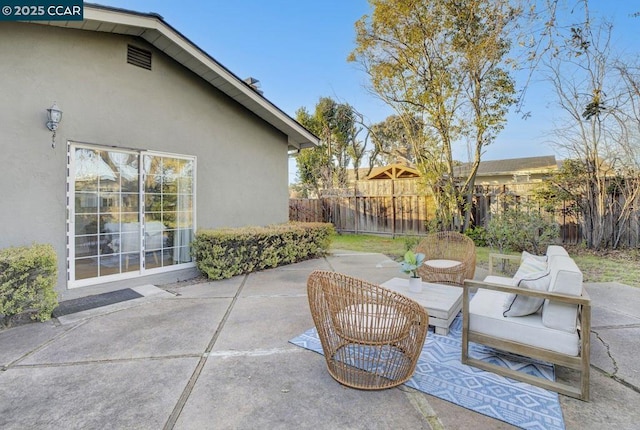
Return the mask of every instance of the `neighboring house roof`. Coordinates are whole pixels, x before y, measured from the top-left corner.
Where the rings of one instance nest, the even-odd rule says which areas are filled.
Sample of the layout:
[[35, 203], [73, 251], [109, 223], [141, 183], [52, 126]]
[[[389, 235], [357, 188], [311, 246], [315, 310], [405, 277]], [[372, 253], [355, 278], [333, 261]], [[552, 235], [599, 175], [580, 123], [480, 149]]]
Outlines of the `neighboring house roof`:
[[[521, 173], [540, 172], [546, 170], [557, 170], [557, 163], [554, 155], [544, 156], [520, 158], [496, 160], [481, 161], [478, 168], [477, 176], [511, 175]], [[459, 166], [454, 167], [454, 174], [459, 177], [467, 175], [471, 167], [471, 163], [466, 163]]]
[[32, 21], [32, 23], [91, 31], [113, 33], [140, 37], [184, 66], [289, 137], [288, 144], [290, 149], [299, 149], [319, 145], [319, 138], [281, 110], [237, 76], [167, 23], [160, 15], [153, 13], [143, 13], [95, 4], [84, 3], [83, 21]]

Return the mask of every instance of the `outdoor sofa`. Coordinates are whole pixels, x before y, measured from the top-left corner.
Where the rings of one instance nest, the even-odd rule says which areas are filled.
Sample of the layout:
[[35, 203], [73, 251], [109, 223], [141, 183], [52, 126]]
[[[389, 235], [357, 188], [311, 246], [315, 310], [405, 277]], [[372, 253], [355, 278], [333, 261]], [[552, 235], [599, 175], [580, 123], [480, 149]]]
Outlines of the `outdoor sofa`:
[[[483, 369], [587, 401], [589, 397], [589, 386], [590, 322], [591, 308], [590, 299], [583, 286], [583, 274], [563, 247], [551, 245], [544, 256], [534, 256], [525, 252], [520, 256], [495, 254], [491, 256], [489, 275], [482, 281], [465, 280], [463, 290], [463, 315], [462, 362]], [[469, 342], [473, 342], [508, 352], [541, 360], [576, 370], [580, 376], [579, 385], [549, 380], [482, 361], [469, 356]], [[512, 277], [493, 275], [493, 265], [498, 260], [513, 260], [515, 256], [520, 262], [517, 273]]]

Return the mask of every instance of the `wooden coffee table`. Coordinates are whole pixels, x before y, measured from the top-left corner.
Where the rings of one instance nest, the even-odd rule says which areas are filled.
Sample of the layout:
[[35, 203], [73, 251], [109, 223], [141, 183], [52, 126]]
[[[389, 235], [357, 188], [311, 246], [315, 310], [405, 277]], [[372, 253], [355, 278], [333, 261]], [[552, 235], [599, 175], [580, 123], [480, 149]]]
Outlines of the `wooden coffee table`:
[[462, 304], [462, 288], [456, 286], [422, 282], [422, 291], [418, 293], [409, 291], [409, 278], [393, 278], [381, 284], [381, 286], [399, 293], [416, 301], [426, 309], [429, 315], [429, 325], [434, 326], [436, 334], [443, 335], [447, 335], [449, 331], [449, 326], [453, 320], [461, 310]]

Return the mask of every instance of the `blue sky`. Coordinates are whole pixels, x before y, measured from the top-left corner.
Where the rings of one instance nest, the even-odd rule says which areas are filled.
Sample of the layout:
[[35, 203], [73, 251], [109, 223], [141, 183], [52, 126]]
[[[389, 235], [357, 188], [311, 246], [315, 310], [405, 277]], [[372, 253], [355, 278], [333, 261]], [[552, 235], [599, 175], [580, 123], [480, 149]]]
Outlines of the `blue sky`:
[[[293, 118], [297, 109], [303, 106], [312, 112], [319, 97], [327, 96], [352, 105], [372, 123], [381, 121], [393, 112], [365, 89], [368, 77], [353, 63], [347, 63], [346, 58], [353, 49], [355, 36], [354, 22], [370, 11], [367, 0], [211, 0], [207, 1], [185, 0], [96, 0], [96, 3], [143, 12], [156, 12], [163, 16], [164, 20], [234, 73], [241, 78], [251, 77], [258, 79], [266, 97]], [[506, 128], [487, 149], [483, 159], [487, 160], [557, 154], [548, 143], [553, 127], [552, 122], [558, 113], [553, 104], [553, 95], [548, 86], [538, 83], [529, 89], [524, 110], [531, 112], [531, 117], [525, 121], [516, 113], [510, 114]], [[629, 52], [637, 41], [640, 18], [630, 18], [631, 13], [640, 11], [640, 2], [629, 0], [591, 0], [589, 4], [592, 16], [605, 17], [615, 22], [614, 41], [619, 48]], [[295, 181], [295, 162], [290, 162], [289, 182]], [[578, 0], [568, 0], [569, 5]]]

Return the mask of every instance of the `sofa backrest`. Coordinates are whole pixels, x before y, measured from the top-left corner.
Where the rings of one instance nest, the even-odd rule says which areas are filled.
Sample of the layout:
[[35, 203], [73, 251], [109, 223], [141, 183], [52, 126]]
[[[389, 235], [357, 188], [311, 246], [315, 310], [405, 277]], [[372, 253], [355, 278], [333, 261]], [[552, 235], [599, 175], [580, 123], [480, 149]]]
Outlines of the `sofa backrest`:
[[[555, 254], [553, 258], [549, 258], [548, 265], [551, 277], [549, 291], [564, 294], [578, 296], [582, 294], [583, 284], [583, 277], [582, 273], [572, 258], [567, 255], [565, 256]], [[543, 324], [548, 327], [565, 331], [572, 333], [576, 331], [577, 321], [577, 305], [562, 303], [547, 299], [543, 305], [542, 320]]]
[[549, 259], [549, 257], [562, 256], [569, 256], [568, 252], [564, 249], [564, 247], [556, 245], [549, 245], [546, 252], [546, 255]]

